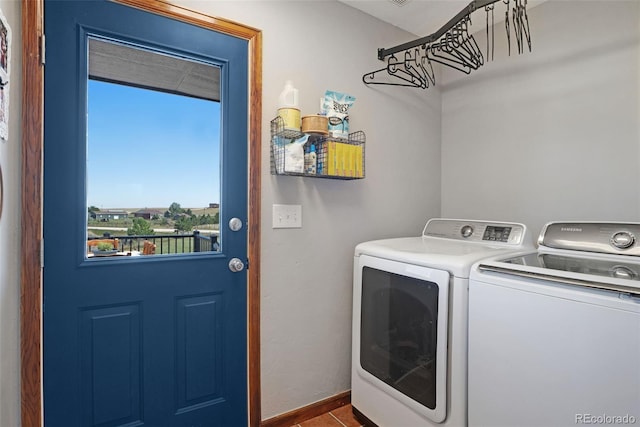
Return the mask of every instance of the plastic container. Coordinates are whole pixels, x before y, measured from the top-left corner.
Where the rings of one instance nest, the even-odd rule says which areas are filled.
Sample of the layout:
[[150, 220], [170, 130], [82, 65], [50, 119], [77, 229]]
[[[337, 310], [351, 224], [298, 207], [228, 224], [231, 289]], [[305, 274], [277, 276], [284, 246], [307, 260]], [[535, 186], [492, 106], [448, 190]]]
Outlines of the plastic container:
[[305, 173], [308, 174], [315, 175], [317, 167], [317, 155], [315, 145], [311, 143], [308, 153], [305, 154]]
[[285, 82], [285, 86], [279, 97], [279, 108], [292, 108], [299, 109], [299, 93], [297, 89], [293, 85], [292, 81], [288, 80]]
[[299, 92], [293, 85], [292, 81], [287, 80], [285, 86], [279, 97], [278, 114], [283, 120], [285, 129], [300, 131], [301, 127], [301, 118], [299, 104]]
[[307, 133], [313, 133], [325, 135], [328, 135], [328, 120], [326, 116], [318, 115], [309, 115], [302, 117], [302, 132]]

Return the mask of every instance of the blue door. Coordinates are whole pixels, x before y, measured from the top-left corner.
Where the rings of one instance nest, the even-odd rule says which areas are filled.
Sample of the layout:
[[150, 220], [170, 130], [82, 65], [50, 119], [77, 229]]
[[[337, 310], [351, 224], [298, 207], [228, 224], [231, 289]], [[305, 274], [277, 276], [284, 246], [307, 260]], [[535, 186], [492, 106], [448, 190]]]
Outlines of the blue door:
[[[44, 323], [43, 327], [44, 417], [46, 426], [247, 426], [247, 277], [245, 268], [247, 248], [247, 110], [248, 48], [247, 41], [108, 1], [45, 1], [46, 63], [45, 67], [44, 202]], [[190, 167], [159, 167], [155, 155], [168, 148], [146, 133], [136, 138], [145, 144], [118, 144], [133, 131], [123, 131], [120, 123], [132, 110], [144, 121], [152, 115], [134, 108], [135, 95], [118, 94], [110, 109], [124, 114], [100, 128], [91, 124], [97, 114], [90, 105], [101, 84], [125, 90], [141, 90], [179, 98], [213, 103], [217, 154], [189, 149], [185, 134], [173, 135], [171, 147], [164, 154], [178, 162], [180, 152], [190, 151]], [[167, 193], [173, 181], [183, 182], [175, 201], [192, 185], [214, 195], [199, 215], [188, 202], [165, 211], [148, 209], [149, 182], [160, 182]], [[99, 206], [91, 212], [92, 197], [98, 194], [125, 195], [124, 184], [141, 191], [137, 206]], [[118, 156], [94, 155], [98, 131], [111, 143]], [[195, 170], [215, 173], [215, 182], [203, 185], [194, 178], [179, 180]], [[184, 69], [203, 70], [199, 79], [196, 70], [172, 87], [171, 78], [180, 63]], [[159, 126], [172, 122], [185, 107], [176, 100], [167, 102], [176, 109], [176, 117], [155, 118]], [[116, 231], [119, 227], [98, 227], [100, 234], [88, 228], [91, 221], [105, 221], [102, 225], [127, 224], [126, 231]], [[122, 77], [114, 64], [128, 65], [127, 77]], [[147, 156], [132, 165], [129, 160], [144, 150]], [[91, 173], [97, 169], [104, 171], [98, 180]], [[218, 82], [215, 90], [211, 91], [211, 80]], [[215, 216], [205, 211], [216, 208]], [[165, 227], [153, 226], [155, 220]]]

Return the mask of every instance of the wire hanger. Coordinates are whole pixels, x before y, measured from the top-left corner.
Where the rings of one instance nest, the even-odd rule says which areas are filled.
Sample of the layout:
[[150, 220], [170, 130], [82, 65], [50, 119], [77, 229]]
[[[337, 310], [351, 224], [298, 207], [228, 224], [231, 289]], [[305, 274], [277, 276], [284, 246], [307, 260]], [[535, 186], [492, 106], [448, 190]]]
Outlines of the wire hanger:
[[460, 71], [466, 74], [470, 74], [471, 68], [467, 63], [461, 60], [450, 51], [446, 48], [446, 44], [444, 43], [439, 43], [430, 45], [428, 53], [430, 60]]
[[521, 14], [523, 19], [523, 25], [522, 25], [524, 33], [528, 46], [529, 52], [531, 52], [531, 41], [529, 23], [527, 11], [527, 0], [523, 0], [523, 2], [521, 8]]
[[[365, 84], [370, 85], [383, 85], [400, 86], [422, 88], [423, 86], [422, 82], [404, 69], [404, 62], [399, 62], [394, 54], [387, 59], [387, 66], [378, 70], [363, 75], [362, 79]], [[380, 78], [380, 74], [384, 74], [385, 77], [392, 77], [391, 82]]]
[[428, 56], [428, 51], [426, 50], [426, 46], [423, 45], [421, 48], [423, 52], [422, 51], [420, 63], [418, 64], [420, 69], [422, 70], [425, 77], [428, 81], [430, 85], [435, 85], [436, 81], [435, 79], [435, 75], [432, 64]]
[[[490, 45], [491, 47], [491, 59], [493, 62], [494, 56], [495, 41], [494, 34], [494, 4], [485, 6], [486, 18], [486, 29], [487, 51], [487, 60], [489, 59]], [[491, 24], [489, 24], [489, 11], [491, 11]], [[491, 27], [491, 40], [489, 37], [489, 30]]]
[[505, 25], [507, 40], [508, 50], [508, 54], [510, 57], [511, 49], [510, 35], [509, 14], [509, 10], [510, 0], [505, 0], [503, 1], [506, 5], [505, 20]]

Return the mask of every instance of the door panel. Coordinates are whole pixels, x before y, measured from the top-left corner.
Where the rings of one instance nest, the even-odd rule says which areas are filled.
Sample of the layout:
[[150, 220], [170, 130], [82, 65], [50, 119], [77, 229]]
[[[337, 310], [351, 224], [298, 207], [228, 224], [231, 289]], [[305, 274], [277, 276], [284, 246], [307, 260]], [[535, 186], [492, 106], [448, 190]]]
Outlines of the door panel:
[[140, 304], [101, 308], [87, 308], [80, 313], [80, 374], [83, 379], [82, 425], [124, 424], [141, 419], [142, 407], [142, 385], [140, 379], [142, 374]]
[[[186, 425], [213, 426], [247, 425], [246, 397], [246, 271], [232, 273], [227, 266], [232, 257], [246, 260], [247, 241], [246, 226], [236, 232], [222, 232], [219, 251], [182, 254], [178, 256], [134, 256], [87, 259], [87, 93], [89, 37], [116, 41], [184, 59], [215, 65], [220, 71], [220, 224], [227, 224], [233, 216], [247, 222], [247, 45], [246, 41], [107, 1], [45, 1], [45, 31], [48, 43], [45, 71], [44, 224], [44, 415], [46, 426], [127, 425], [175, 426]], [[201, 167], [206, 167], [208, 159], [195, 158]], [[135, 173], [123, 177], [135, 182]]]
[[182, 298], [176, 301], [176, 360], [178, 407], [181, 412], [187, 411], [195, 406], [210, 403], [222, 398], [222, 365], [221, 361], [223, 350], [221, 341], [223, 296], [218, 294]]

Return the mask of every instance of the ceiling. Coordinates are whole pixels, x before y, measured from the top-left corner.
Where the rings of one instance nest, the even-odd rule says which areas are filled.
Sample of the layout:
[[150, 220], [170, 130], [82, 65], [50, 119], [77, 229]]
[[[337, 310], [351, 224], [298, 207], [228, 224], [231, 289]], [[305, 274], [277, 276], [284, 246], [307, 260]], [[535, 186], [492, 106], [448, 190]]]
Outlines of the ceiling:
[[[469, 5], [472, 0], [339, 0], [341, 2], [360, 10], [381, 20], [414, 34], [419, 37], [424, 37], [434, 33], [458, 13]], [[496, 4], [495, 23], [499, 22], [504, 16], [505, 5]], [[527, 8], [530, 9], [547, 0], [528, 0]], [[479, 11], [474, 15], [481, 16], [483, 26], [484, 24], [484, 12]]]

